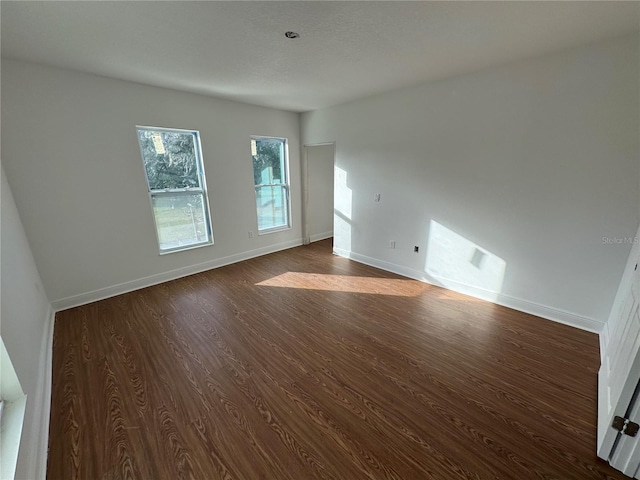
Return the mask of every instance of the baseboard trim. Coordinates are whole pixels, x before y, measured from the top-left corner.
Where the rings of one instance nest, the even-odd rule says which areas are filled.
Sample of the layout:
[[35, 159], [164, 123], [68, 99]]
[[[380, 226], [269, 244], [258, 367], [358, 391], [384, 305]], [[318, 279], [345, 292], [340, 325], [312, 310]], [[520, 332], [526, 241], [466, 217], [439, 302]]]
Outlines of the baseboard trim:
[[310, 238], [310, 242], [312, 243], [314, 242], [324, 240], [333, 237], [333, 231], [328, 231], [319, 234], [311, 235]]
[[367, 265], [414, 279], [487, 301], [516, 310], [594, 333], [600, 334], [604, 327], [605, 323], [600, 321], [548, 306], [507, 295], [494, 293], [472, 286], [447, 280], [447, 286], [438, 281], [438, 277], [431, 276], [424, 272], [350, 251], [334, 247], [335, 254]]
[[302, 245], [302, 239], [300, 238], [265, 247], [247, 251], [201, 263], [145, 277], [135, 280], [57, 300], [52, 303], [54, 310], [59, 311], [83, 305], [158, 284], [242, 261]]

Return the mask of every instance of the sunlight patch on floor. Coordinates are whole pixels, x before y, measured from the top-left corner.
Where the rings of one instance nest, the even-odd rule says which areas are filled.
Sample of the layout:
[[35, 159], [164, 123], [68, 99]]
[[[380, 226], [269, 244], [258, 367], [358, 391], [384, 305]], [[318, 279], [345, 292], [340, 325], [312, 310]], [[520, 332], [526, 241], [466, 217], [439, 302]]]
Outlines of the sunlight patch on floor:
[[343, 292], [413, 297], [421, 294], [431, 287], [426, 284], [412, 280], [366, 277], [296, 272], [288, 272], [255, 284], [263, 286]]

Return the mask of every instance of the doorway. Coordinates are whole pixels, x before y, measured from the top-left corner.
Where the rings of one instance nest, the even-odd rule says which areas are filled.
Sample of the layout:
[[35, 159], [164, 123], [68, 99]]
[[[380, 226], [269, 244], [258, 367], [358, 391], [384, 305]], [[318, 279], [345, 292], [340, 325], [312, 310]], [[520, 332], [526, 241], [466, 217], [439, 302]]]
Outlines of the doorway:
[[303, 215], [303, 236], [305, 244], [333, 237], [334, 207], [334, 172], [335, 142], [304, 145], [304, 173], [303, 180], [305, 196]]

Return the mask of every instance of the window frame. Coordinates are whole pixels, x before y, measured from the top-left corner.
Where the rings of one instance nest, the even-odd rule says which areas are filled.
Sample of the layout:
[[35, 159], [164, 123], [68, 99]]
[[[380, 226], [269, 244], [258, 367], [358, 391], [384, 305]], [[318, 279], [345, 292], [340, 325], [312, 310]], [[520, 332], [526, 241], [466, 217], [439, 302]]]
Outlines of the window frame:
[[0, 477], [5, 478], [14, 478], [17, 465], [25, 417], [27, 398], [22, 388], [18, 377], [8, 353], [2, 337], [0, 335], [0, 399], [3, 403], [3, 411], [0, 420], [0, 442], [3, 446], [0, 450]]
[[[193, 129], [180, 129], [176, 128], [136, 125], [136, 138], [138, 142], [151, 210], [153, 220], [159, 255], [164, 255], [213, 245], [214, 241], [211, 214], [208, 195], [200, 135], [200, 131]], [[139, 130], [144, 130], [154, 132], [167, 132], [193, 135], [194, 145], [194, 152], [196, 160], [197, 173], [201, 187], [193, 187], [158, 189], [152, 190], [149, 179], [143, 151], [139, 135]], [[198, 195], [202, 195], [202, 205], [207, 239], [201, 242], [164, 249], [161, 247], [160, 234], [154, 208], [154, 198], [171, 197], [178, 195]]]
[[281, 169], [284, 177], [284, 182], [280, 183], [254, 185], [256, 181], [252, 181], [254, 189], [254, 197], [257, 201], [257, 195], [258, 189], [266, 187], [282, 187], [286, 197], [286, 224], [278, 226], [260, 229], [259, 213], [256, 204], [254, 203], [256, 215], [256, 228], [258, 236], [266, 235], [291, 229], [291, 193], [289, 167], [289, 146], [287, 137], [279, 137], [263, 135], [250, 135], [250, 155], [252, 163], [252, 178], [255, 174], [253, 160], [253, 155], [251, 155], [251, 141], [261, 140], [262, 139], [282, 141], [283, 149], [283, 164]]

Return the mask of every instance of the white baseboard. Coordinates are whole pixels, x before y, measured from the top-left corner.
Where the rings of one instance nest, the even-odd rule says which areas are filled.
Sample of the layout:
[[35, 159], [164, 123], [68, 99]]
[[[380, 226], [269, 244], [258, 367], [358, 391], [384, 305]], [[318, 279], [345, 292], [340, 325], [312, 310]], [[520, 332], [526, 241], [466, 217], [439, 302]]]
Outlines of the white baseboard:
[[604, 325], [604, 323], [595, 319], [583, 316], [552, 307], [506, 295], [500, 294], [494, 303], [543, 318], [567, 325], [599, 335]]
[[498, 294], [476, 287], [448, 280], [446, 286], [439, 282], [437, 277], [431, 276], [424, 272], [410, 268], [334, 247], [334, 254], [339, 255], [370, 266], [401, 275], [487, 301], [516, 310], [594, 333], [600, 334], [605, 323], [594, 319], [526, 300], [503, 294]]
[[314, 242], [327, 239], [333, 237], [333, 231], [328, 231], [318, 234], [310, 235], [310, 242]]
[[59, 311], [93, 302], [165, 282], [242, 261], [283, 250], [302, 245], [302, 238], [293, 240], [220, 258], [205, 262], [149, 276], [100, 289], [56, 300], [52, 304], [55, 311]]

